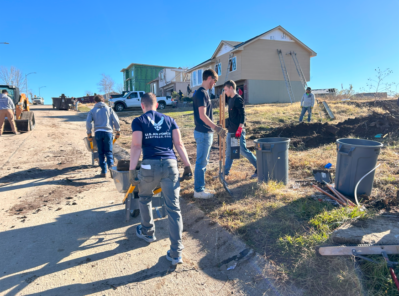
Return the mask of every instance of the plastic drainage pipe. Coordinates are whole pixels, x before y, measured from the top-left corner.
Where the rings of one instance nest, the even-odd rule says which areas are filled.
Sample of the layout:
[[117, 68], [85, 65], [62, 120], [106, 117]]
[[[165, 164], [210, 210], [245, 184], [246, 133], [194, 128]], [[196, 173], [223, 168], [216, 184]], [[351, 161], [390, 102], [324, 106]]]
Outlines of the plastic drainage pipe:
[[363, 176], [358, 182], [355, 187], [354, 193], [355, 199], [357, 205], [360, 206], [359, 202], [358, 201], [357, 194], [357, 190], [358, 186], [363, 179], [368, 175], [378, 168], [381, 164], [378, 165], [373, 169]]

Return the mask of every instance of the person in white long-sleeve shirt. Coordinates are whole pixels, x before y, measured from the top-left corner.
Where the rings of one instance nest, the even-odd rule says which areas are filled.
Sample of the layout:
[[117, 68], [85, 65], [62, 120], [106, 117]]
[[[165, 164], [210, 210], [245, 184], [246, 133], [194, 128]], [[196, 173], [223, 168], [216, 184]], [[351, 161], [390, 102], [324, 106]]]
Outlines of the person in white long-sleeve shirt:
[[14, 121], [14, 113], [15, 107], [14, 103], [10, 97], [8, 95], [8, 91], [4, 88], [0, 97], [0, 136], [2, 135], [3, 131], [3, 127], [6, 116], [10, 124], [12, 131], [14, 134], [18, 134], [16, 130], [16, 129]]
[[301, 114], [299, 120], [301, 123], [306, 112], [308, 112], [308, 122], [312, 121], [311, 120], [312, 110], [314, 106], [315, 102], [315, 98], [313, 93], [311, 93], [311, 88], [307, 86], [306, 93], [302, 96], [301, 101]]

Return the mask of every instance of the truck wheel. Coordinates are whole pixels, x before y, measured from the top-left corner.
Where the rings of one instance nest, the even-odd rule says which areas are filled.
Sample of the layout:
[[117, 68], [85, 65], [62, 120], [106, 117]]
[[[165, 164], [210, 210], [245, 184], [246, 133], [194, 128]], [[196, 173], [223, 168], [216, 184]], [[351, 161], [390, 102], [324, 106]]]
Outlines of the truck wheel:
[[165, 102], [159, 102], [158, 106], [158, 110], [159, 108], [161, 110], [166, 108], [166, 106]]
[[123, 104], [119, 103], [115, 105], [115, 111], [120, 112], [122, 112], [125, 108]]

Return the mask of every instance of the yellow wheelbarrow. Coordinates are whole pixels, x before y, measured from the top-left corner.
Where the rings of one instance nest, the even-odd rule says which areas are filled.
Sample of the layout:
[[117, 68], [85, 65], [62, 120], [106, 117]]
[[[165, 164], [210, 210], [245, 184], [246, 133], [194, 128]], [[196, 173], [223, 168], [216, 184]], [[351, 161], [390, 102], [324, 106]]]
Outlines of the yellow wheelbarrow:
[[[135, 218], [140, 214], [139, 205], [138, 187], [130, 185], [129, 176], [129, 170], [117, 170], [117, 166], [113, 166], [110, 170], [117, 190], [121, 193], [125, 194], [121, 204], [125, 204], [125, 219], [128, 223], [131, 217]], [[156, 214], [159, 218], [163, 218], [167, 215], [165, 201], [162, 192], [161, 188], [156, 188], [153, 192], [152, 204]], [[141, 164], [139, 163], [136, 169], [139, 169]], [[125, 167], [129, 167], [128, 165]]]
[[[84, 140], [85, 145], [88, 151], [92, 153], [92, 165], [94, 165], [96, 160], [98, 163], [99, 159], [98, 148], [97, 143], [94, 137], [92, 139], [94, 140], [90, 141], [89, 142], [88, 137], [85, 137]], [[115, 137], [113, 140], [113, 144], [115, 143], [117, 139]]]

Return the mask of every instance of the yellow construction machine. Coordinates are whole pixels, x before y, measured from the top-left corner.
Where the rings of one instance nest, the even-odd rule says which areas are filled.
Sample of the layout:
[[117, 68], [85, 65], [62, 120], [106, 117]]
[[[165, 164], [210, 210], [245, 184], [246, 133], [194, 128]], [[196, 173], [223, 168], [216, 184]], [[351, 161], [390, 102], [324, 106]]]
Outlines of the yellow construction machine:
[[[15, 122], [17, 131], [22, 132], [26, 132], [30, 131], [34, 128], [35, 124], [35, 119], [34, 114], [29, 108], [29, 100], [25, 94], [20, 94], [19, 88], [15, 86], [7, 85], [0, 85], [0, 94], [3, 89], [6, 89], [10, 98], [11, 98], [15, 105]], [[11, 127], [7, 119], [4, 127], [4, 132], [12, 132]]]

